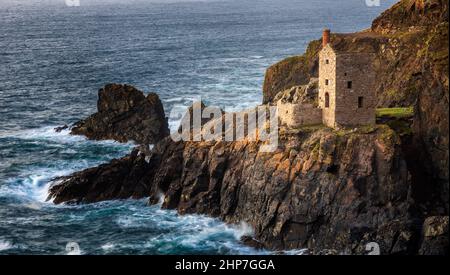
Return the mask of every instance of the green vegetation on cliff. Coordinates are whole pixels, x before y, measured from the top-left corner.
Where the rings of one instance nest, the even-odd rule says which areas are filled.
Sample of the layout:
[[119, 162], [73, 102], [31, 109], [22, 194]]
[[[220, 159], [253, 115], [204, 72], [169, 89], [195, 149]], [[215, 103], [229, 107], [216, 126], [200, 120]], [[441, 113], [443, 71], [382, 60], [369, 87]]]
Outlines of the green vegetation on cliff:
[[413, 111], [413, 107], [409, 107], [403, 108], [399, 107], [397, 108], [378, 108], [376, 111], [377, 118], [378, 117], [386, 117], [405, 118], [412, 117], [414, 113]]
[[[379, 108], [403, 107], [407, 109], [379, 109], [378, 123], [387, 125], [401, 136], [411, 137], [407, 152], [409, 167], [412, 177], [414, 191], [412, 195], [415, 200], [428, 203], [428, 213], [449, 213], [449, 122], [449, 77], [448, 0], [401, 0], [374, 20], [370, 30], [351, 34], [334, 34], [331, 38], [331, 44], [337, 51], [368, 51], [375, 52], [374, 68], [377, 75], [376, 90]], [[305, 55], [288, 58], [272, 66], [267, 70], [263, 89], [264, 103], [271, 103], [277, 94], [292, 87], [307, 84], [310, 77], [318, 77], [318, 53], [321, 47], [321, 39], [310, 42]], [[419, 190], [428, 190], [426, 196]], [[445, 210], [436, 210], [435, 204], [440, 204], [439, 209]], [[409, 107], [414, 105], [414, 114]]]
[[[331, 43], [336, 50], [351, 52], [376, 52], [376, 58], [373, 65], [377, 75], [376, 89], [378, 96], [378, 107], [407, 107], [414, 104], [423, 89], [422, 85], [432, 85], [423, 81], [425, 74], [432, 73], [431, 77], [445, 83], [448, 87], [448, 1], [440, 1], [436, 0], [420, 1], [403, 0], [398, 3], [374, 20], [371, 30], [350, 34], [332, 34]], [[289, 57], [272, 66], [267, 70], [263, 87], [264, 103], [270, 103], [278, 93], [292, 87], [308, 83], [310, 77], [318, 77], [318, 54], [321, 48], [321, 40], [313, 40], [309, 45], [305, 53], [300, 56]]]
[[320, 49], [321, 44], [319, 40], [315, 40], [310, 43], [304, 55], [289, 57], [270, 67], [267, 71], [264, 82], [263, 103], [270, 103], [277, 93], [298, 85], [306, 85], [311, 77], [317, 76], [318, 64], [316, 58]]

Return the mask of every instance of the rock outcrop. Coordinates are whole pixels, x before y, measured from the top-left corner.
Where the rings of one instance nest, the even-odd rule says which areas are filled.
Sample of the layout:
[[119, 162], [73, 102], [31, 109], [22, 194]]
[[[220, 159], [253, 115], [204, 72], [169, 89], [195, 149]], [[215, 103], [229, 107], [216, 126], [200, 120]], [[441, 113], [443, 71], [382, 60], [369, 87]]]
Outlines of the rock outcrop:
[[111, 139], [121, 142], [133, 141], [140, 144], [151, 144], [155, 143], [169, 135], [168, 123], [164, 111], [163, 106], [157, 94], [151, 93], [146, 96], [140, 91], [131, 86], [116, 84], [109, 84], [99, 90], [97, 107], [98, 112], [83, 120], [76, 123], [71, 130], [71, 134], [78, 135], [85, 135], [88, 139], [99, 140]]
[[321, 48], [321, 41], [316, 40], [311, 42], [310, 42], [304, 55], [291, 57], [285, 59], [275, 64], [268, 68], [265, 77], [263, 88], [263, 104], [274, 103], [274, 99], [278, 93], [296, 86], [307, 85], [312, 77], [318, 78], [318, 54]]
[[[332, 34], [331, 43], [336, 51], [351, 52], [373, 52], [377, 54], [374, 65], [378, 80], [377, 85], [378, 105], [383, 107], [398, 106], [410, 106], [415, 103], [421, 90], [416, 84], [421, 81], [422, 73], [433, 72], [436, 67], [445, 67], [433, 73], [435, 80], [448, 74], [445, 69], [448, 64], [448, 1], [431, 0], [423, 1], [426, 8], [421, 10], [413, 8], [412, 3], [421, 1], [403, 0], [375, 19], [371, 29], [356, 33], [348, 34]], [[310, 77], [318, 77], [318, 54], [322, 46], [321, 39], [310, 42], [304, 55], [290, 57], [275, 64], [268, 68], [265, 77], [263, 92], [264, 103], [271, 103], [278, 93], [295, 86], [308, 84]], [[434, 62], [428, 62], [430, 67], [422, 67], [427, 59]]]
[[71, 204], [87, 203], [91, 203], [108, 200], [133, 198], [137, 199], [145, 197], [150, 191], [150, 187], [147, 182], [141, 182], [149, 171], [150, 167], [146, 161], [145, 154], [136, 149], [131, 154], [120, 159], [114, 160], [107, 164], [105, 164], [79, 172], [73, 174], [67, 177], [62, 177], [54, 179], [54, 184], [50, 187], [48, 200], [53, 200], [54, 204], [59, 204], [63, 202]]
[[[198, 213], [218, 217], [228, 222], [246, 222], [254, 228], [256, 239], [265, 247], [273, 249], [307, 248], [317, 251], [331, 247], [343, 253], [365, 253], [365, 243], [378, 239], [384, 253], [412, 253], [414, 232], [409, 223], [408, 207], [409, 175], [400, 153], [400, 142], [398, 136], [386, 126], [356, 130], [336, 131], [322, 127], [282, 136], [280, 149], [272, 153], [259, 153], [261, 143], [251, 141], [229, 142], [173, 142], [169, 137], [157, 144], [147, 158], [135, 152], [127, 157], [96, 168], [92, 168], [58, 180], [50, 191], [55, 203], [68, 202], [89, 202], [130, 197], [136, 198], [150, 196], [150, 203], [158, 203], [164, 195], [163, 208], [176, 209], [181, 213]], [[404, 240], [398, 237], [401, 232], [407, 232], [411, 238]], [[401, 240], [408, 244], [400, 245]]]
[[[410, 126], [411, 120], [389, 122], [400, 127], [401, 137], [386, 125], [335, 130], [320, 126], [303, 127], [280, 133], [278, 149], [274, 152], [260, 152], [263, 142], [246, 139], [233, 142], [217, 141], [175, 142], [169, 136], [157, 143], [152, 150], [135, 151], [122, 159], [57, 179], [51, 188], [49, 197], [56, 203], [85, 203], [116, 199], [149, 197], [150, 204], [161, 203], [163, 208], [177, 209], [179, 213], [194, 213], [210, 215], [231, 223], [245, 222], [252, 226], [255, 235], [243, 238], [242, 242], [258, 248], [279, 249], [308, 248], [311, 254], [367, 254], [367, 243], [378, 242], [382, 254], [448, 254], [448, 40], [448, 18], [440, 11], [447, 10], [448, 1], [408, 1], [404, 0], [376, 19], [371, 30], [356, 34], [334, 35], [332, 41], [334, 47], [349, 50], [366, 47], [379, 54], [375, 63], [379, 77], [380, 106], [415, 104], [412, 131], [404, 131], [402, 124]], [[312, 41], [305, 56], [287, 59], [269, 68], [264, 87], [264, 101], [271, 104], [275, 98], [286, 100], [304, 100], [311, 77], [317, 76], [317, 55], [321, 41]], [[217, 121], [201, 121], [206, 130]], [[405, 16], [398, 21], [398, 14]]]
[[[413, 191], [415, 200], [424, 204], [426, 215], [440, 215], [449, 213], [449, 142], [448, 119], [449, 115], [448, 40], [448, 0], [402, 0], [375, 19], [370, 30], [351, 34], [332, 34], [331, 43], [336, 50], [350, 52], [363, 50], [376, 53], [374, 65], [377, 76], [377, 86], [378, 106], [385, 107], [414, 106], [414, 119], [412, 129], [412, 143], [404, 153], [407, 157], [409, 169], [414, 174]], [[321, 41], [317, 40], [310, 43], [304, 55], [300, 56], [290, 57], [272, 66], [267, 70], [263, 90], [265, 103], [275, 103], [278, 94], [293, 87], [307, 84], [310, 78], [318, 76], [318, 54], [321, 48]]]
[[419, 254], [424, 255], [449, 255], [449, 216], [434, 216], [428, 218], [424, 221], [423, 228], [421, 244]]
[[314, 106], [318, 106], [318, 79], [313, 77], [307, 85], [295, 86], [277, 94], [273, 101], [277, 103], [280, 99], [283, 102], [288, 102], [294, 104], [310, 104]]
[[159, 202], [159, 192], [165, 194], [163, 207], [176, 209], [181, 213], [200, 213], [218, 217], [228, 222], [246, 222], [254, 228], [256, 238], [269, 248], [276, 249], [306, 248], [319, 250], [332, 247], [342, 252], [355, 253], [364, 253], [366, 243], [374, 239], [381, 240], [384, 253], [390, 253], [391, 247], [395, 247], [395, 231], [391, 236], [378, 232], [379, 228], [388, 227], [394, 219], [401, 225], [408, 215], [408, 175], [406, 164], [399, 154], [399, 139], [389, 128], [382, 127], [364, 132], [339, 133], [329, 129], [320, 129], [283, 136], [280, 149], [273, 153], [259, 153], [260, 144], [253, 142], [217, 143], [186, 143], [182, 148], [169, 143], [155, 149], [153, 158], [160, 159], [158, 152], [166, 152], [174, 147], [181, 151], [170, 153], [174, 158], [164, 163], [152, 179], [151, 203]]

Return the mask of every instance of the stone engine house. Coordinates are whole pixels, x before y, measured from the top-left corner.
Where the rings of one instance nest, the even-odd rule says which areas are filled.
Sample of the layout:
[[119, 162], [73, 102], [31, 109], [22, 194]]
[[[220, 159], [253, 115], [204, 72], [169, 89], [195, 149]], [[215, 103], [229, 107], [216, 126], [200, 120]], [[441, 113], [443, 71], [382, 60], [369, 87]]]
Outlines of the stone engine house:
[[277, 103], [278, 111], [281, 124], [290, 127], [297, 127], [302, 125], [315, 124], [321, 123], [329, 127], [336, 128], [343, 126], [371, 125], [376, 123], [376, 117], [375, 110], [376, 106], [375, 73], [373, 67], [373, 54], [365, 52], [342, 52], [334, 49], [330, 42], [330, 30], [326, 29], [323, 33], [323, 47], [319, 54], [319, 70], [317, 107], [314, 107], [310, 104], [294, 103], [290, 103], [280, 100]]

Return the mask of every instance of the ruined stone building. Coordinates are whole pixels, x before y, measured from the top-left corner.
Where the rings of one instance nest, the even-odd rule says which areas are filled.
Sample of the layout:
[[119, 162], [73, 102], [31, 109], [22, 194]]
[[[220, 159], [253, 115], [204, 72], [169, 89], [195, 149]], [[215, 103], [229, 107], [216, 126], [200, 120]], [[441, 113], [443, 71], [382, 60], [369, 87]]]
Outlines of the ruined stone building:
[[[318, 90], [300, 86], [281, 93], [277, 102], [278, 112], [281, 124], [290, 127], [297, 127], [302, 125], [323, 124], [329, 127], [368, 125], [375, 124], [376, 119], [375, 110], [376, 105], [375, 74], [373, 68], [373, 54], [366, 52], [342, 52], [335, 49], [330, 42], [330, 30], [325, 30], [323, 34], [323, 47], [319, 54], [319, 80], [314, 80], [307, 86], [316, 85]], [[300, 100], [294, 98], [302, 98]]]

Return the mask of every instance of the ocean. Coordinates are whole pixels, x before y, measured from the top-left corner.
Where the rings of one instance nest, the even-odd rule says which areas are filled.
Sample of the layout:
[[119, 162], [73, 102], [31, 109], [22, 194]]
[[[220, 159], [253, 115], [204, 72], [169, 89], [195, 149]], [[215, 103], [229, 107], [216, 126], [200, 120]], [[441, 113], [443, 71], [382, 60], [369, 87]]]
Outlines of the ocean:
[[[97, 165], [129, 153], [134, 144], [122, 144], [111, 141], [96, 142], [69, 135], [68, 130], [56, 134], [54, 127], [72, 123], [95, 112], [98, 89], [108, 83], [124, 83], [132, 85], [145, 92], [157, 92], [163, 102], [166, 113], [183, 110], [195, 100], [203, 99], [207, 104], [233, 110], [240, 110], [261, 103], [264, 74], [267, 67], [286, 57], [303, 53], [309, 41], [320, 38], [323, 27], [328, 27], [334, 32], [352, 32], [368, 28], [375, 17], [393, 4], [394, 0], [381, 0], [381, 6], [368, 7], [365, 0], [288, 0], [160, 1], [80, 0], [80, 7], [68, 7], [65, 0], [0, 0], [0, 254], [67, 254], [66, 245], [71, 242], [77, 242], [82, 254], [267, 254], [271, 251], [257, 251], [239, 244], [240, 237], [252, 233], [249, 224], [230, 225], [213, 218], [197, 215], [180, 216], [174, 211], [160, 209], [160, 205], [148, 206], [146, 200], [126, 200], [75, 206], [64, 205], [56, 206], [46, 200], [50, 180], [56, 177]], [[175, 129], [178, 122], [176, 118], [169, 118], [170, 129]], [[286, 251], [292, 255], [302, 251]]]

